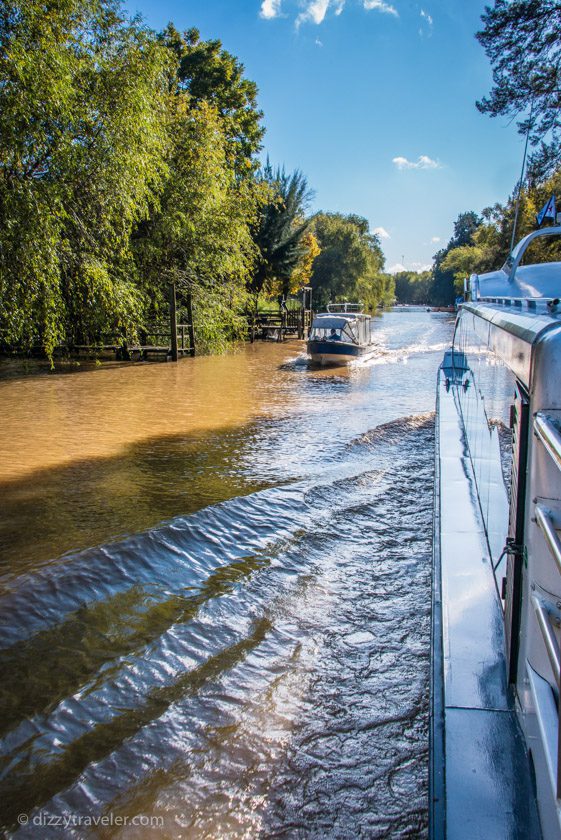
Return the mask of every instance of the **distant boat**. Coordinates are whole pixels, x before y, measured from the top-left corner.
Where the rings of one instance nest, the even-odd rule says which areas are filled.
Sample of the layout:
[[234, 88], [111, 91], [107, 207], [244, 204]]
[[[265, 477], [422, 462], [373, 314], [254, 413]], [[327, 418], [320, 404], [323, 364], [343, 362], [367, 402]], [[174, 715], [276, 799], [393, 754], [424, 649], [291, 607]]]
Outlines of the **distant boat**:
[[329, 304], [326, 312], [318, 314], [314, 317], [309, 338], [307, 344], [307, 351], [311, 358], [312, 362], [323, 365], [334, 364], [338, 365], [345, 364], [364, 355], [372, 352], [373, 346], [371, 331], [371, 316], [363, 312], [360, 304], [353, 303]]

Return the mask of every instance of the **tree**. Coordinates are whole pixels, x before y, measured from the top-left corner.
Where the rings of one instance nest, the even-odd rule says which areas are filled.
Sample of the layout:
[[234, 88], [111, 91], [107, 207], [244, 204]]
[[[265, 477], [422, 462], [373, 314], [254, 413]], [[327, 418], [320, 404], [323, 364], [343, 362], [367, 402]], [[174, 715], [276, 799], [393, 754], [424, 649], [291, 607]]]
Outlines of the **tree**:
[[393, 297], [393, 280], [387, 275], [383, 275], [384, 258], [378, 238], [375, 234], [370, 233], [367, 220], [354, 214], [346, 215], [335, 213], [318, 213], [314, 218], [314, 232], [317, 238], [321, 252], [314, 261], [311, 279], [311, 284], [314, 290], [314, 302], [317, 307], [324, 308], [330, 301], [360, 299], [368, 308], [373, 309], [381, 302], [389, 302]]
[[267, 190], [269, 198], [261, 210], [254, 233], [254, 237], [259, 253], [257, 264], [248, 288], [256, 298], [264, 289], [270, 293], [278, 291], [285, 296], [290, 292], [292, 277], [309, 251], [310, 244], [305, 237], [311, 222], [305, 218], [305, 211], [311, 196], [306, 179], [298, 170], [289, 175], [282, 169], [278, 169], [274, 173], [268, 161], [259, 177], [260, 184]]
[[176, 63], [176, 78], [179, 90], [188, 92], [192, 104], [207, 102], [215, 108], [222, 121], [228, 152], [234, 162], [238, 175], [245, 176], [253, 174], [255, 168], [254, 157], [261, 147], [264, 129], [261, 123], [263, 114], [257, 107], [257, 85], [244, 77], [244, 65], [234, 56], [222, 48], [220, 40], [201, 41], [197, 28], [192, 28], [180, 34], [171, 22], [160, 36], [160, 40], [174, 55]]
[[451, 250], [459, 247], [473, 244], [473, 237], [482, 220], [474, 211], [467, 211], [459, 215], [454, 225], [454, 233], [446, 247], [437, 252], [434, 258], [434, 263], [432, 271], [432, 283], [430, 293], [431, 302], [438, 306], [448, 306], [454, 302], [455, 294], [455, 283], [454, 270], [445, 266], [446, 257]]
[[167, 54], [139, 24], [125, 22], [113, 0], [69, 0], [51, 5], [48, 14], [39, 0], [18, 0], [3, 4], [0, 20], [0, 304], [1, 341], [26, 347], [40, 344], [50, 357], [56, 344], [65, 341], [76, 343], [98, 336], [101, 330], [118, 330], [137, 320], [143, 301], [129, 274], [131, 259], [129, 244], [131, 227], [147, 214], [149, 205], [155, 201], [165, 175], [167, 90]]
[[430, 289], [432, 280], [432, 276], [429, 271], [421, 272], [402, 271], [394, 274], [395, 288], [395, 296], [398, 303], [408, 304], [425, 305], [430, 303]]
[[299, 262], [293, 272], [291, 278], [289, 292], [296, 293], [301, 287], [310, 285], [314, 262], [321, 252], [316, 236], [310, 229], [304, 235], [302, 239], [302, 245], [305, 250], [302, 255]]
[[[510, 239], [516, 203], [516, 194], [512, 194], [505, 205], [497, 204], [482, 211], [482, 222], [474, 231], [469, 242], [450, 248], [439, 266], [443, 272], [452, 272], [458, 289], [463, 278], [473, 273], [481, 273], [497, 269], [505, 261], [510, 249]], [[528, 186], [522, 189], [520, 196], [520, 209], [518, 221], [518, 233], [521, 238], [535, 229], [535, 219], [538, 209], [543, 206], [551, 194], [559, 194], [561, 190], [561, 168], [552, 177], [541, 183]], [[524, 260], [534, 263], [557, 261], [561, 258], [561, 244], [554, 238], [537, 240], [530, 245]]]
[[149, 220], [140, 227], [135, 243], [138, 283], [152, 299], [152, 309], [157, 312], [167, 308], [167, 295], [170, 282], [193, 294], [198, 346], [204, 351], [224, 349], [228, 342], [243, 335], [245, 324], [241, 315], [245, 302], [245, 289], [257, 255], [251, 232], [259, 207], [259, 195], [253, 182], [237, 179], [228, 159], [227, 142], [220, 117], [215, 107], [204, 101], [193, 107], [187, 93], [174, 98], [170, 129], [174, 145], [168, 162], [169, 176], [160, 199]]
[[493, 8], [487, 6], [482, 17], [484, 27], [476, 35], [491, 63], [493, 70], [493, 86], [489, 96], [477, 102], [478, 109], [493, 116], [505, 115], [515, 117], [528, 112], [527, 116], [519, 122], [519, 131], [524, 134], [530, 128], [531, 143], [536, 146], [549, 134], [552, 142], [542, 142], [541, 147], [532, 157], [530, 170], [536, 180], [541, 180], [552, 172], [561, 159], [560, 135], [561, 131], [561, 2], [557, 0], [496, 0]]

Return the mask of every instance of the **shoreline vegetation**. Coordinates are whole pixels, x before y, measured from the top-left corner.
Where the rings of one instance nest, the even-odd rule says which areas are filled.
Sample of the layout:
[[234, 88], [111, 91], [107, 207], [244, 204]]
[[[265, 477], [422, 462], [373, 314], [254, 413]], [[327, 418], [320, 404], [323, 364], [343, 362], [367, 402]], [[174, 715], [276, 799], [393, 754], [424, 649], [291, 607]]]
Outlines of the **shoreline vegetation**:
[[0, 21], [0, 218], [0, 352], [40, 355], [52, 362], [57, 350], [125, 343], [137, 344], [169, 322], [170, 287], [177, 291], [177, 323], [187, 323], [185, 300], [190, 302], [198, 353], [217, 353], [248, 337], [248, 323], [257, 311], [311, 284], [316, 308], [336, 298], [359, 297], [369, 310], [393, 302], [394, 280], [384, 272], [384, 255], [366, 220], [354, 214], [308, 213], [311, 191], [303, 174], [260, 163], [264, 128], [255, 83], [245, 77], [243, 64], [216, 40], [202, 41], [196, 28], [180, 33], [170, 23], [162, 33], [149, 30], [139, 18], [128, 20], [119, 0], [73, 0], [52, 6], [47, 17], [39, 0], [19, 0], [6, 3]]

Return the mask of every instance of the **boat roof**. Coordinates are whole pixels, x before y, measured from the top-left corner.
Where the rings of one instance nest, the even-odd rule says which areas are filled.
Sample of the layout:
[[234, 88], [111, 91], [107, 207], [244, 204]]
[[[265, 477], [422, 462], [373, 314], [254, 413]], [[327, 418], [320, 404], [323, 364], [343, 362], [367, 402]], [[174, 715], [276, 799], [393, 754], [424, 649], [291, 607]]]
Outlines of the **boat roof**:
[[312, 327], [340, 329], [344, 328], [347, 324], [357, 320], [356, 314], [340, 315], [332, 315], [328, 313], [320, 313], [314, 317]]

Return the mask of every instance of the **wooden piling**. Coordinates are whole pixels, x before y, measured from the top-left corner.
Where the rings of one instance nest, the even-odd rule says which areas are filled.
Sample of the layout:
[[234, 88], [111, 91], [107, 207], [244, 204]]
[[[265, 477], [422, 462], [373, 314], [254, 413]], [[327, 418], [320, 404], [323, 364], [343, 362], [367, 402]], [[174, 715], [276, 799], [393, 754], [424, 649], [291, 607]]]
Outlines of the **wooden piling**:
[[193, 316], [192, 297], [192, 293], [188, 292], [186, 296], [186, 303], [188, 318], [188, 326], [190, 349], [190, 354], [193, 358], [196, 354], [195, 335], [194, 329]]
[[177, 312], [176, 289], [175, 283], [170, 283], [170, 318], [171, 340], [171, 360], [177, 362], [178, 360], [178, 345], [177, 322]]

